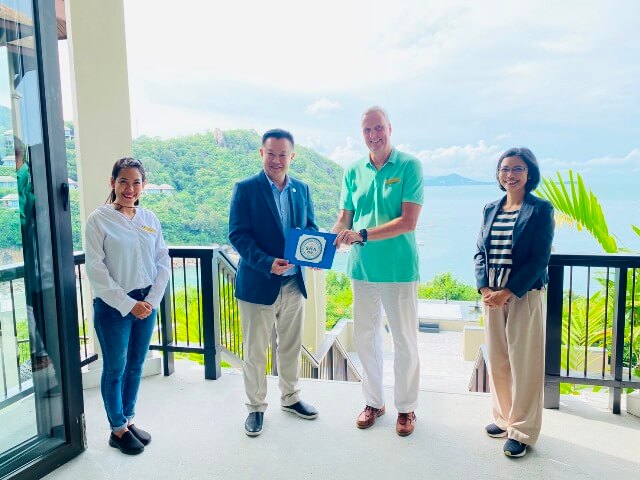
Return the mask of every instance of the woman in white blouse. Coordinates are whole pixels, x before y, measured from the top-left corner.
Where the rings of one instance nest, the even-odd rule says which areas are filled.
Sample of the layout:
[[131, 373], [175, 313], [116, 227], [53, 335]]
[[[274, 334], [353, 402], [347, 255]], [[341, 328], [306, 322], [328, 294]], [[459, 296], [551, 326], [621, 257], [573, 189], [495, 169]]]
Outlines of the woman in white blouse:
[[86, 268], [93, 292], [94, 324], [102, 351], [103, 365], [101, 391], [107, 416], [111, 429], [109, 444], [127, 454], [140, 454], [151, 440], [150, 434], [136, 427], [132, 422], [144, 362], [156, 321], [157, 310], [170, 276], [170, 258], [162, 236], [159, 220], [153, 212], [137, 206], [147, 179], [141, 162], [126, 156], [114, 164], [110, 181], [111, 191], [107, 203], [90, 214], [86, 227]]

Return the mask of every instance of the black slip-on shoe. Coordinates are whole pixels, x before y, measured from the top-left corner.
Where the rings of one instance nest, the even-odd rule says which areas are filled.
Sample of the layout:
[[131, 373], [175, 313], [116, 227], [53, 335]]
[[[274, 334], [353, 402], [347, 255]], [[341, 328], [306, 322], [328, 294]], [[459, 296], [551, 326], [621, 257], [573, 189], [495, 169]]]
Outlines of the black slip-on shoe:
[[507, 436], [507, 431], [502, 429], [495, 424], [496, 423], [491, 423], [485, 427], [486, 432], [488, 436], [495, 438], [502, 438]]
[[319, 413], [317, 409], [311, 405], [306, 403], [302, 401], [299, 401], [291, 405], [285, 406], [281, 406], [281, 409], [288, 412], [293, 413], [302, 418], [310, 420], [316, 418]]
[[137, 428], [134, 424], [130, 424], [128, 427], [129, 431], [145, 446], [147, 446], [151, 441], [151, 435], [147, 432], [141, 429]]
[[262, 433], [264, 412], [250, 412], [245, 422], [245, 433], [249, 436], [257, 436]]
[[525, 455], [527, 449], [527, 445], [516, 440], [512, 439], [508, 439], [504, 445], [503, 451], [506, 456], [513, 457], [521, 457]]
[[112, 447], [117, 448], [123, 453], [129, 455], [136, 455], [142, 453], [144, 450], [144, 446], [130, 431], [126, 431], [120, 439], [112, 432], [109, 439], [109, 445]]

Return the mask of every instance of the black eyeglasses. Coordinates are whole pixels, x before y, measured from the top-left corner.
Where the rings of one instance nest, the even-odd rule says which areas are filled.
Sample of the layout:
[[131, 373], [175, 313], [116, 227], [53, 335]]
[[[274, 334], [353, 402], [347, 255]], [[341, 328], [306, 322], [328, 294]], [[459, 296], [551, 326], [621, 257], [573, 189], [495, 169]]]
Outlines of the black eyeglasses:
[[521, 166], [516, 166], [514, 167], [501, 167], [498, 171], [502, 174], [507, 174], [511, 173], [518, 174], [524, 173], [527, 169], [527, 167]]

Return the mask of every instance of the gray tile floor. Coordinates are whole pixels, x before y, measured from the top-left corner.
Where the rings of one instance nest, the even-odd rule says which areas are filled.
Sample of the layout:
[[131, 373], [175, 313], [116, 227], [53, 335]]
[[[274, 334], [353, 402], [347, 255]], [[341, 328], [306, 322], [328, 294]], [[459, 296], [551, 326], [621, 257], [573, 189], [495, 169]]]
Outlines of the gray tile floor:
[[[278, 409], [277, 379], [269, 378], [269, 408], [266, 415], [265, 431], [261, 437], [249, 438], [242, 432], [245, 416], [242, 377], [238, 372], [228, 369], [219, 381], [205, 381], [202, 366], [182, 361], [176, 363], [176, 374], [170, 377], [155, 376], [143, 381], [138, 404], [138, 423], [155, 435], [152, 444], [139, 457], [126, 457], [107, 445], [108, 431], [98, 388], [84, 391], [89, 450], [47, 477], [54, 480], [137, 478], [142, 479], [305, 479], [468, 478], [597, 479], [618, 477], [639, 478], [640, 464], [640, 419], [626, 414], [615, 416], [607, 408], [607, 395], [586, 390], [578, 397], [563, 396], [560, 411], [545, 410], [542, 435], [538, 444], [525, 458], [516, 461], [505, 458], [501, 452], [502, 441], [485, 437], [483, 427], [490, 419], [489, 395], [469, 393], [467, 389], [472, 363], [462, 360], [460, 332], [441, 332], [436, 334], [420, 333], [421, 381], [417, 429], [411, 437], [401, 438], [394, 433], [395, 414], [392, 398], [393, 355], [385, 354], [385, 377], [388, 412], [371, 430], [360, 431], [353, 425], [363, 403], [359, 385], [339, 382], [302, 381], [303, 397], [320, 408], [321, 414], [316, 421], [303, 421]], [[23, 417], [17, 404], [11, 417], [18, 424]]]
[[[260, 437], [250, 438], [242, 432], [245, 416], [242, 375], [227, 371], [219, 381], [204, 381], [202, 367], [178, 361], [175, 374], [170, 377], [156, 376], [143, 380], [138, 406], [138, 423], [154, 435], [153, 441], [139, 457], [127, 457], [107, 445], [108, 431], [98, 389], [85, 391], [85, 402], [89, 448], [86, 452], [48, 476], [48, 480], [73, 479], [191, 479], [457, 479], [582, 479], [637, 478], [640, 470], [640, 419], [626, 414], [617, 416], [578, 397], [563, 397], [560, 411], [545, 411], [542, 434], [538, 444], [526, 457], [516, 460], [506, 458], [501, 452], [502, 440], [488, 438], [482, 430], [489, 417], [490, 403], [487, 394], [441, 392], [427, 388], [420, 391], [417, 428], [413, 435], [401, 439], [394, 432], [395, 412], [392, 407], [370, 430], [355, 429], [355, 418], [362, 406], [360, 387], [357, 383], [302, 381], [303, 398], [319, 407], [320, 415], [315, 421], [302, 420], [278, 409], [277, 378], [268, 379], [270, 406], [265, 416], [265, 431]], [[392, 388], [386, 388], [388, 406], [392, 406]]]

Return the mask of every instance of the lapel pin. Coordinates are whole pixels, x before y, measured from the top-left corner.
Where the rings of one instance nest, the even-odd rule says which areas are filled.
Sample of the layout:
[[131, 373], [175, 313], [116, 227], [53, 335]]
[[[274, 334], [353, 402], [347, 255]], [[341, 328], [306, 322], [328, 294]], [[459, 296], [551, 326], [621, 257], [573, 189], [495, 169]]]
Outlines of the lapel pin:
[[296, 189], [294, 188], [292, 188], [292, 192], [295, 193], [296, 193]]

